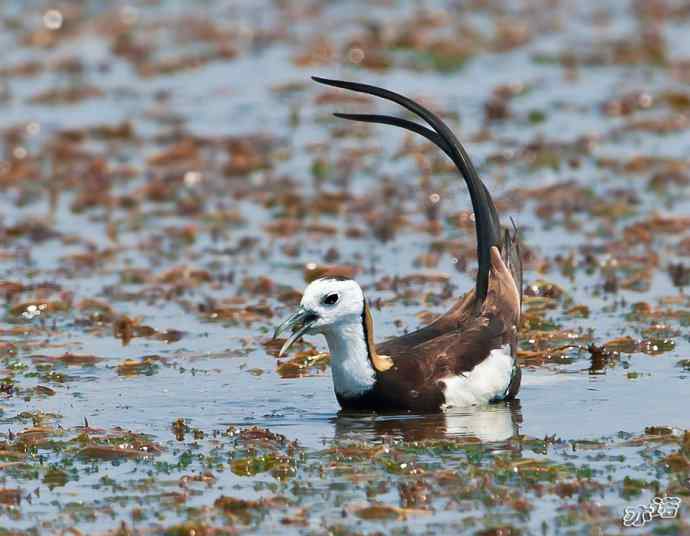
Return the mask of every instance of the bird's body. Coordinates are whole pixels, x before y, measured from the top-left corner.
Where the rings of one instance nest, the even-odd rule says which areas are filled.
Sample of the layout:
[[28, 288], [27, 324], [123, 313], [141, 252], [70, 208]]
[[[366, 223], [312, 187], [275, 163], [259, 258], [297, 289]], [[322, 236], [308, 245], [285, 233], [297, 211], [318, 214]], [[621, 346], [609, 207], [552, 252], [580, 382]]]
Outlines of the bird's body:
[[514, 398], [519, 389], [521, 373], [516, 360], [517, 332], [521, 303], [521, 269], [516, 237], [500, 230], [497, 214], [490, 196], [456, 138], [438, 118], [409, 99], [372, 86], [320, 79], [315, 79], [323, 83], [376, 95], [398, 102], [427, 120], [436, 131], [402, 119], [385, 116], [335, 114], [351, 119], [396, 125], [420, 133], [435, 143], [454, 160], [469, 186], [477, 227], [479, 267], [476, 287], [459, 300], [450, 310], [430, 325], [408, 334], [375, 345], [373, 320], [363, 292], [357, 283], [349, 279], [323, 278], [312, 282], [305, 291], [298, 311], [276, 330], [276, 335], [289, 328], [298, 328], [283, 346], [281, 353], [303, 334], [324, 334], [329, 347], [333, 380], [337, 399], [343, 409], [384, 411], [405, 410], [427, 412]]

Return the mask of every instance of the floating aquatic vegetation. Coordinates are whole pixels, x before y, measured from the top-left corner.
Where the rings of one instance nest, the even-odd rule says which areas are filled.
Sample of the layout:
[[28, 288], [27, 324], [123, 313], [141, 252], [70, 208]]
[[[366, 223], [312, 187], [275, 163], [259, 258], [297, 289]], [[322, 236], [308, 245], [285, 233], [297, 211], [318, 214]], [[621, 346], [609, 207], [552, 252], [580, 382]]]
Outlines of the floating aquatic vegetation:
[[322, 374], [326, 369], [330, 362], [330, 355], [327, 353], [320, 353], [312, 351], [298, 352], [294, 357], [287, 361], [278, 361], [277, 368], [277, 373], [283, 378], [294, 378], [316, 374]]
[[[163, 2], [132, 5], [64, 3], [39, 10], [31, 2], [3, 2], [0, 12], [5, 62], [0, 68], [0, 103], [8, 112], [0, 132], [0, 295], [4, 300], [0, 339], [0, 526], [8, 532], [202, 534], [301, 532], [379, 532], [504, 534], [594, 530], [620, 532], [622, 510], [663, 494], [686, 498], [689, 451], [684, 399], [687, 392], [690, 308], [686, 292], [690, 226], [685, 209], [690, 166], [681, 142], [688, 125], [690, 65], [675, 34], [688, 20], [688, 6], [666, 2], [602, 3], [572, 11], [566, 5], [473, 3], [460, 10], [380, 3], [365, 11], [319, 0], [307, 4], [233, 5], [211, 0], [204, 10]], [[382, 113], [367, 97], [313, 87], [304, 81], [312, 70], [346, 66], [356, 80], [385, 79], [390, 87], [408, 90], [454, 126], [501, 210], [515, 219], [525, 242], [525, 288], [519, 357], [523, 366], [522, 412], [498, 405], [486, 411], [430, 416], [337, 415], [321, 341], [304, 341], [295, 354], [277, 361], [280, 341], [268, 342], [271, 328], [284, 306], [297, 304], [303, 282], [325, 274], [355, 277], [363, 284], [383, 339], [434, 320], [471, 286], [476, 252], [470, 203], [447, 158], [422, 140], [375, 126], [336, 123], [329, 113], [357, 105]], [[654, 520], [642, 530], [681, 533], [687, 528], [682, 509], [678, 520]], [[499, 441], [487, 441], [487, 431], [504, 433]]]
[[121, 376], [132, 376], [143, 375], [150, 376], [156, 373], [161, 363], [166, 361], [159, 356], [155, 355], [145, 356], [139, 359], [126, 359], [117, 366], [117, 373]]
[[11, 308], [9, 312], [12, 316], [26, 320], [30, 320], [43, 315], [47, 316], [56, 313], [68, 311], [70, 307], [69, 303], [58, 301], [49, 301], [47, 302], [27, 302], [16, 305]]

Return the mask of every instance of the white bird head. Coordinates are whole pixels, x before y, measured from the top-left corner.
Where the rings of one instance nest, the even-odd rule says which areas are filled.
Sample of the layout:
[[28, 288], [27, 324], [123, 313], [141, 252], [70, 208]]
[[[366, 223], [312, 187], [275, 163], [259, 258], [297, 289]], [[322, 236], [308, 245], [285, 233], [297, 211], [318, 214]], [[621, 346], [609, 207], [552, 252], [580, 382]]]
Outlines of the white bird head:
[[282, 333], [291, 329], [295, 330], [282, 347], [279, 355], [282, 356], [295, 341], [304, 334], [312, 334], [327, 333], [331, 330], [336, 330], [346, 325], [361, 324], [365, 303], [364, 293], [359, 285], [353, 280], [326, 277], [315, 280], [308, 285], [303, 294], [298, 310], [277, 328], [274, 333], [274, 339]]

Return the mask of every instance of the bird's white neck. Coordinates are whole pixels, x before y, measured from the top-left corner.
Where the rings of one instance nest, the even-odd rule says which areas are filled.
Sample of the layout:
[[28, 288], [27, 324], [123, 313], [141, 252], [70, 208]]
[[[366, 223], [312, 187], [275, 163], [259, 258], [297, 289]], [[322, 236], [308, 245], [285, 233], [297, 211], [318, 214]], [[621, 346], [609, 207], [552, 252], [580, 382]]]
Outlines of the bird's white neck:
[[338, 395], [349, 398], [359, 396], [370, 390], [376, 381], [375, 372], [369, 357], [367, 343], [362, 323], [354, 322], [334, 326], [324, 333], [328, 344], [331, 357], [331, 367], [335, 390]]

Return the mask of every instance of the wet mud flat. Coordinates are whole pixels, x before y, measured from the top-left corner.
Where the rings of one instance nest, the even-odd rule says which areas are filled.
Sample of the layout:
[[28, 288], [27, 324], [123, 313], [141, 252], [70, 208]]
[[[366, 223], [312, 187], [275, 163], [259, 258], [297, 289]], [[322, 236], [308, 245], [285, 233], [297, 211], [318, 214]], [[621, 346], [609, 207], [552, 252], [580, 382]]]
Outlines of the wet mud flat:
[[[510, 2], [431, 3], [423, 10], [414, 2], [207, 2], [201, 8], [182, 2], [4, 2], [0, 8], [0, 295], [0, 534], [423, 534], [688, 533], [690, 485], [690, 301], [686, 289], [690, 280], [690, 8], [679, 2], [530, 3], [517, 8]], [[310, 83], [313, 73], [378, 84], [420, 99], [449, 122], [468, 149], [506, 222], [515, 218], [524, 239], [526, 288], [520, 351], [524, 382], [518, 402], [431, 416], [338, 414], [323, 341], [310, 337], [281, 360], [271, 330], [296, 304], [306, 280], [331, 270], [357, 277], [370, 299], [379, 340], [431, 321], [472, 286], [476, 261], [469, 197], [449, 161], [422, 139], [381, 127], [354, 124], [332, 118], [332, 111], [398, 111], [389, 106]], [[676, 516], [655, 517], [636, 529], [623, 527], [624, 510], [650, 504], [654, 497], [680, 497]]]

